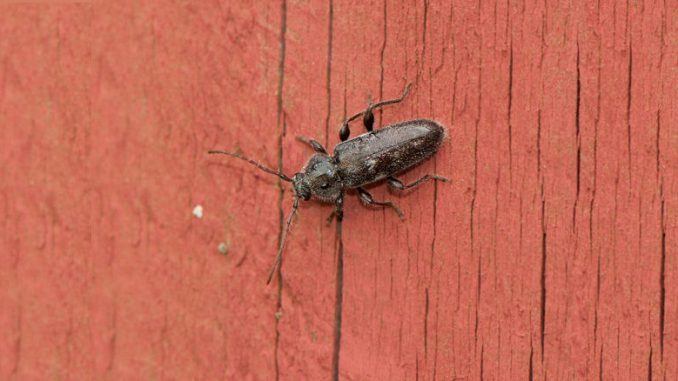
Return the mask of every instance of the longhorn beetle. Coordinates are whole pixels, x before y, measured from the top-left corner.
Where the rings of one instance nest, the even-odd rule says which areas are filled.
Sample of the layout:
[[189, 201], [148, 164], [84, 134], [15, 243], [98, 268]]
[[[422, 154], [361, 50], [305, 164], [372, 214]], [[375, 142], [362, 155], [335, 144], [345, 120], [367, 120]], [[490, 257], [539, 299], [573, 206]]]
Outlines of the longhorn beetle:
[[[402, 102], [409, 92], [410, 84], [408, 84], [401, 97], [372, 104], [370, 99], [366, 109], [344, 120], [339, 131], [341, 143], [335, 146], [333, 155], [329, 155], [325, 148], [315, 140], [302, 137], [297, 137], [300, 141], [310, 146], [315, 152], [300, 171], [291, 178], [238, 153], [211, 149], [208, 154], [223, 154], [246, 161], [260, 169], [293, 184], [294, 198], [292, 210], [287, 218], [286, 225], [273, 266], [268, 276], [267, 285], [271, 281], [273, 274], [280, 263], [285, 242], [291, 223], [299, 204], [299, 199], [308, 200], [314, 198], [323, 202], [334, 203], [335, 209], [328, 219], [336, 218], [339, 224], [343, 219], [343, 203], [345, 190], [356, 190], [359, 197], [365, 204], [392, 208], [402, 221], [405, 217], [398, 206], [389, 201], [377, 201], [362, 187], [385, 179], [390, 187], [396, 190], [404, 190], [413, 188], [429, 180], [448, 181], [444, 177], [433, 175], [426, 175], [410, 184], [404, 184], [394, 176], [411, 167], [416, 166], [436, 153], [444, 138], [445, 130], [443, 126], [433, 121], [425, 119], [416, 119], [393, 124], [373, 131], [374, 117], [373, 110]], [[350, 134], [349, 123], [362, 116], [367, 133], [348, 140]]]

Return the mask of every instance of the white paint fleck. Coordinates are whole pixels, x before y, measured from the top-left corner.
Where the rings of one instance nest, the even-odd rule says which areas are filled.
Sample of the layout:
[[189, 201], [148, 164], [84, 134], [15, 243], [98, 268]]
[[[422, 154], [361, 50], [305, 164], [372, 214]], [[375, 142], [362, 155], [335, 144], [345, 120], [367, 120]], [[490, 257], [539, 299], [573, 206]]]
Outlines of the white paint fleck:
[[201, 219], [203, 215], [203, 207], [200, 205], [196, 205], [193, 210], [192, 213], [196, 218]]
[[218, 251], [223, 255], [227, 254], [228, 250], [228, 247], [226, 243], [222, 242], [220, 242], [218, 246]]

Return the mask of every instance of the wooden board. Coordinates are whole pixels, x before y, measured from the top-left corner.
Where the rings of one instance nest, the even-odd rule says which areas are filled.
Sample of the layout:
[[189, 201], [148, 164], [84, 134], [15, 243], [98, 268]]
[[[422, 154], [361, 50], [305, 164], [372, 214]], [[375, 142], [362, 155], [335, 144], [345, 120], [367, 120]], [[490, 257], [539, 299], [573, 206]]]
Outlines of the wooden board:
[[[378, 380], [529, 379], [676, 379], [678, 370], [678, 2], [388, 1], [226, 1], [199, 2], [0, 4], [0, 276], [0, 379], [190, 379], [287, 380], [310, 379]], [[377, 112], [377, 126], [411, 118], [433, 118], [447, 127], [448, 136], [436, 157], [402, 176], [408, 182], [430, 172], [450, 177], [451, 183], [431, 183], [401, 195], [381, 185], [369, 188], [375, 198], [395, 200], [408, 217], [401, 223], [392, 211], [368, 210], [353, 196], [347, 200], [340, 253], [335, 228], [324, 224], [332, 206], [303, 202], [288, 240], [280, 283], [264, 285], [293, 196], [288, 185], [239, 161], [206, 155], [208, 149], [237, 149], [290, 175], [300, 169], [312, 152], [293, 138], [298, 134], [315, 138], [331, 149], [338, 141], [338, 127], [345, 116], [364, 109], [368, 100], [397, 97], [409, 81], [413, 91], [404, 103]], [[352, 134], [363, 133], [357, 122]]]

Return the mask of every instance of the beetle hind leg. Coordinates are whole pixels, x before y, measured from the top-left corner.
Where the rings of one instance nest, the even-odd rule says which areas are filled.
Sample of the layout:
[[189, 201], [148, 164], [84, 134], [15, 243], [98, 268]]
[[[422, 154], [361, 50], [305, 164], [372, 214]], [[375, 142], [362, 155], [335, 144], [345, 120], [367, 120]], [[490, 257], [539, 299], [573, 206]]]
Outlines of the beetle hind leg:
[[362, 188], [357, 188], [358, 193], [361, 200], [367, 205], [373, 205], [392, 208], [396, 213], [401, 220], [404, 220], [404, 215], [398, 206], [393, 203], [389, 201], [375, 201], [372, 196], [369, 192]]
[[445, 182], [449, 181], [447, 178], [433, 174], [434, 175], [426, 175], [417, 180], [412, 183], [408, 184], [404, 184], [398, 179], [392, 176], [387, 178], [388, 185], [392, 189], [401, 191], [413, 188], [418, 186], [430, 180], [442, 181]]

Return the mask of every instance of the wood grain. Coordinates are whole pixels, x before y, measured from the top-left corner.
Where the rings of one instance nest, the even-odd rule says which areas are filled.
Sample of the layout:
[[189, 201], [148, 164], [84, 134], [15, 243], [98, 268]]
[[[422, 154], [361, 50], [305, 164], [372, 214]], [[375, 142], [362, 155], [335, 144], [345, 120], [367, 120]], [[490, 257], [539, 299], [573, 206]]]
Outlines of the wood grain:
[[[256, 380], [341, 379], [345, 380], [564, 379], [677, 379], [678, 371], [678, 1], [621, 2], [453, 1], [207, 1], [203, 2], [0, 4], [0, 291], [0, 379], [233, 379]], [[369, 188], [375, 199], [396, 201], [408, 218], [402, 223], [391, 210], [368, 210], [352, 195], [347, 199], [340, 245], [334, 226], [324, 225], [333, 206], [303, 202], [289, 238], [278, 283], [264, 285], [292, 199], [288, 185], [241, 162], [207, 155], [207, 149], [235, 149], [291, 176], [312, 153], [293, 137], [310, 136], [333, 149], [342, 119], [364, 108], [368, 101], [396, 97], [410, 81], [413, 91], [404, 103], [376, 113], [378, 127], [410, 118], [433, 118], [448, 127], [448, 135], [436, 157], [402, 176], [406, 182], [432, 172], [452, 179], [452, 183], [428, 184], [401, 195], [382, 185]], [[198, 204], [204, 208], [201, 219], [191, 213]], [[358, 122], [351, 133], [363, 133]]]

